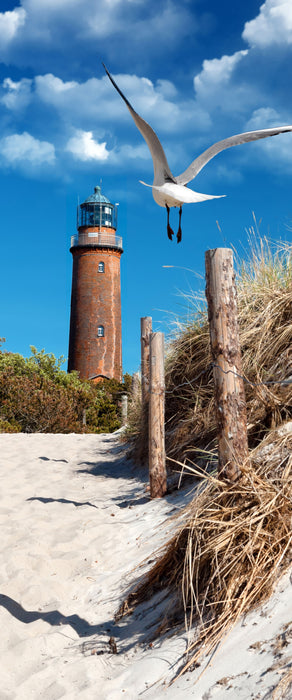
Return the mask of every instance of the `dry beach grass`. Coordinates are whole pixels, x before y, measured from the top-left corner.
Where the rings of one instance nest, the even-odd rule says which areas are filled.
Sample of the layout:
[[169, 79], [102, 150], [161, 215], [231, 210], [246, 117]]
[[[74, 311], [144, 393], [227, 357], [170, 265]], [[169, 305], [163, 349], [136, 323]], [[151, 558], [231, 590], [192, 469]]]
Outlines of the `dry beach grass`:
[[[169, 347], [166, 381], [166, 452], [172, 466], [193, 474], [199, 481], [196, 495], [181, 515], [177, 532], [157, 555], [156, 563], [123, 603], [118, 613], [119, 618], [129, 613], [143, 600], [159, 590], [169, 590], [175, 615], [168, 613], [162, 630], [184, 619], [187, 629], [194, 627], [194, 638], [189, 645], [183, 671], [200, 663], [202, 656], [212, 653], [239, 619], [269, 598], [277, 581], [291, 565], [292, 523], [292, 421], [292, 339], [292, 248], [287, 245], [277, 245], [273, 253], [265, 240], [252, 250], [249, 262], [240, 266], [238, 285], [239, 321], [247, 404], [249, 440], [251, 449], [249, 464], [240, 464], [241, 478], [233, 484], [218, 480], [216, 474], [216, 437], [208, 324], [205, 311], [199, 310], [194, 323], [180, 332]], [[145, 428], [140, 431], [136, 408], [134, 453], [139, 457], [146, 453]], [[280, 683], [290, 687], [289, 669]]]
[[[266, 383], [286, 380], [292, 376], [292, 247], [281, 243], [271, 248], [267, 241], [260, 240], [258, 244], [253, 244], [246, 262], [237, 261], [237, 284], [240, 340], [242, 350], [248, 420], [249, 443], [251, 448], [257, 445], [269, 429], [273, 428], [292, 417], [292, 384]], [[209, 452], [216, 447], [216, 428], [214, 418], [213, 385], [207, 313], [202, 296], [189, 293], [188, 302], [194, 310], [192, 323], [179, 325], [168, 347], [166, 367], [166, 457], [187, 463], [210, 460]], [[138, 399], [133, 407], [128, 436], [132, 443], [132, 453], [136, 461], [147, 462], [147, 432]]]
[[[176, 533], [167, 544], [150, 571], [140, 584], [129, 596], [120, 611], [120, 617], [125, 612], [129, 613], [138, 603], [162, 588], [169, 589], [175, 597], [176, 623], [179, 609], [189, 629], [196, 623], [195, 639], [188, 648], [189, 661], [184, 665], [184, 670], [197, 664], [201, 657], [214, 651], [221, 640], [239, 618], [269, 598], [277, 580], [291, 565], [292, 521], [292, 436], [290, 431], [282, 435], [271, 435], [251, 454], [251, 464], [247, 466], [242, 465], [242, 478], [234, 484], [219, 481], [214, 475], [207, 475], [202, 481], [197, 494], [180, 517], [183, 521]], [[168, 616], [167, 626], [173, 621]]]

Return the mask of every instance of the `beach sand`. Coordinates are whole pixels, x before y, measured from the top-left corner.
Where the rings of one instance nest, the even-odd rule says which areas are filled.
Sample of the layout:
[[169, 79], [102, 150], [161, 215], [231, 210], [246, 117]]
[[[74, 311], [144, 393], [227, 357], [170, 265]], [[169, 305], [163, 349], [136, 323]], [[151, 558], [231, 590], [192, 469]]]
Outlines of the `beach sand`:
[[[149, 564], [157, 547], [168, 539], [175, 526], [171, 516], [191, 498], [194, 487], [192, 483], [162, 499], [150, 500], [146, 487], [148, 474], [136, 468], [126, 457], [126, 448], [120, 444], [118, 433], [109, 435], [0, 434], [1, 490], [0, 494], [1, 552], [0, 579], [0, 700], [56, 700], [60, 698], [87, 700], [138, 700], [223, 700], [227, 698], [243, 700], [271, 698], [278, 683], [284, 678], [292, 663], [292, 600], [291, 579], [286, 575], [269, 601], [259, 610], [252, 613], [232, 630], [205, 670], [204, 662], [196, 671], [186, 673], [169, 687], [169, 682], [181, 665], [188, 638], [184, 630], [151, 641], [151, 633], [164, 604], [158, 596], [138, 608], [132, 616], [116, 624], [113, 619], [124, 594], [138, 577], [137, 566], [143, 561]], [[292, 698], [291, 689], [284, 692], [285, 680], [278, 698]]]

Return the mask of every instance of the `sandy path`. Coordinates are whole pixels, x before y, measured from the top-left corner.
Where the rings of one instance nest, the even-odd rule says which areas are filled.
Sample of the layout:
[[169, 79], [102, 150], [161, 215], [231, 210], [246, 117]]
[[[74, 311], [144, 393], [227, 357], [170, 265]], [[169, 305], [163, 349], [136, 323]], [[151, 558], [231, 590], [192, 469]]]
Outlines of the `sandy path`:
[[[115, 625], [113, 618], [123, 591], [136, 574], [128, 574], [140, 561], [150, 557], [156, 547], [169, 533], [168, 517], [189, 495], [185, 492], [175, 493], [162, 500], [150, 501], [145, 492], [144, 478], [125, 458], [125, 449], [120, 446], [117, 435], [0, 435], [0, 522], [1, 526], [0, 607], [1, 634], [0, 639], [0, 700], [54, 700], [61, 699], [136, 700], [140, 696], [146, 700], [218, 699], [233, 698], [264, 698], [281, 676], [277, 670], [267, 671], [275, 661], [272, 641], [287, 622], [292, 621], [291, 586], [288, 576], [281, 584], [281, 589], [260, 614], [251, 616], [246, 624], [235, 629], [199, 683], [194, 687], [195, 674], [188, 674], [171, 687], [152, 684], [160, 678], [170, 678], [171, 668], [186, 645], [186, 634], [158, 641], [151, 647], [147, 641], [147, 631], [156, 613], [152, 603], [145, 606], [126, 623]], [[284, 662], [292, 650], [292, 631], [284, 650]], [[112, 654], [109, 638], [114, 637], [119, 653]], [[235, 676], [221, 685], [220, 679]]]

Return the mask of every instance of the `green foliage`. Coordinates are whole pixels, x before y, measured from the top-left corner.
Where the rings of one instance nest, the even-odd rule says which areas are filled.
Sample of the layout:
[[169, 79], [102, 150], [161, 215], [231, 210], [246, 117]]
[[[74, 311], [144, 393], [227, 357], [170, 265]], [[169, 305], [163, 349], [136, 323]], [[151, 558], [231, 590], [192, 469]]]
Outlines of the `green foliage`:
[[132, 390], [132, 375], [128, 374], [130, 373], [125, 373], [123, 377], [123, 389], [124, 389], [123, 393], [125, 393], [130, 394]]
[[92, 432], [111, 432], [119, 428], [121, 424], [120, 408], [122, 395], [130, 392], [131, 384], [131, 375], [125, 373], [123, 380], [123, 384], [114, 379], [106, 379], [94, 386], [98, 388], [98, 401], [93, 404], [87, 411], [87, 421], [93, 425], [97, 422], [98, 428]]
[[50, 432], [54, 433], [85, 432], [111, 432], [120, 427], [120, 405], [121, 395], [126, 392], [126, 384], [121, 384], [111, 379], [96, 384], [80, 380], [77, 372], [67, 373], [61, 368], [65, 360], [62, 356], [57, 360], [53, 354], [47, 354], [44, 350], [38, 351], [32, 345], [30, 358], [26, 358], [16, 353], [0, 352], [0, 432]]
[[21, 432], [21, 426], [14, 420], [9, 421], [0, 419], [0, 433], [16, 433]]

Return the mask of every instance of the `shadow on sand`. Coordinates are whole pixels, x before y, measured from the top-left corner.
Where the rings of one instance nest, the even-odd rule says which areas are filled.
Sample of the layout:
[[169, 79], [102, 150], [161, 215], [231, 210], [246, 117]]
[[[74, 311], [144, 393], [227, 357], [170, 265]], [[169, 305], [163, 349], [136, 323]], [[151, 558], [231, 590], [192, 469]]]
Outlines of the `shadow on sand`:
[[73, 504], [75, 507], [88, 506], [95, 508], [99, 507], [95, 505], [89, 502], [90, 501], [84, 502], [80, 502], [67, 499], [63, 498], [57, 499], [49, 497], [38, 497], [34, 496], [36, 497], [32, 497], [25, 499], [28, 501], [38, 501], [46, 504], [47, 503], [57, 502], [65, 504]]
[[[76, 614], [65, 616], [58, 609], [45, 612], [33, 610], [29, 611], [12, 598], [0, 593], [0, 606], [7, 610], [9, 614], [23, 624], [29, 624], [39, 620], [42, 620], [51, 626], [60, 628], [69, 625], [77, 634], [79, 638], [83, 639], [82, 648], [82, 653], [92, 653], [93, 648], [97, 654], [127, 652], [138, 643], [148, 645], [153, 636], [155, 630], [164, 617], [165, 611], [165, 592], [154, 595], [152, 600], [138, 606], [136, 612], [126, 619], [117, 624], [113, 618], [101, 624], [91, 625], [83, 618]], [[111, 640], [114, 640], [114, 645], [117, 651], [113, 651]]]

